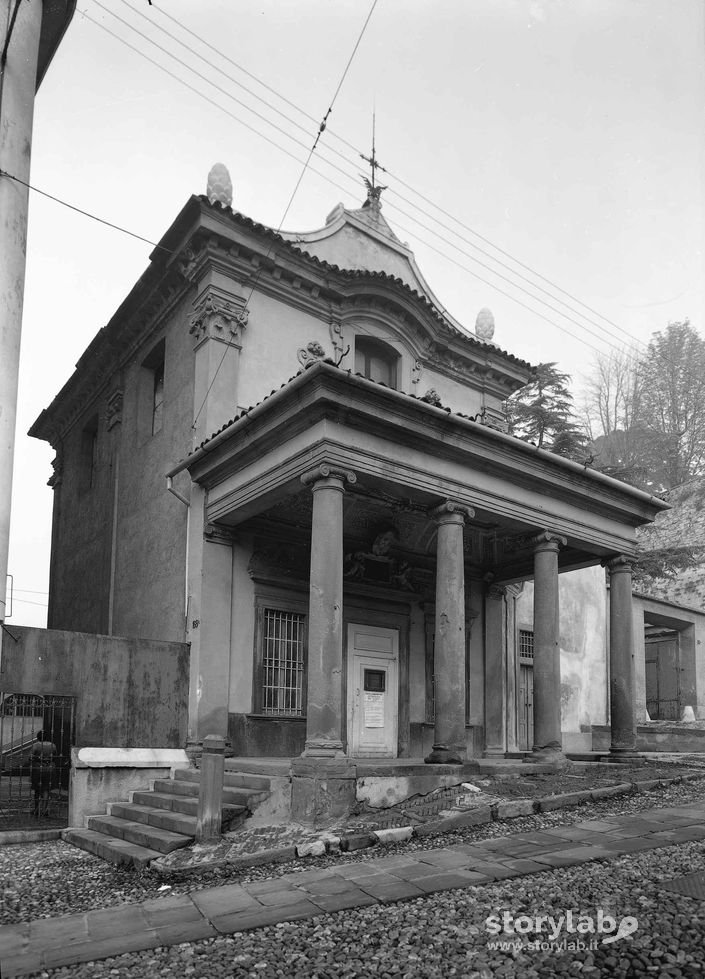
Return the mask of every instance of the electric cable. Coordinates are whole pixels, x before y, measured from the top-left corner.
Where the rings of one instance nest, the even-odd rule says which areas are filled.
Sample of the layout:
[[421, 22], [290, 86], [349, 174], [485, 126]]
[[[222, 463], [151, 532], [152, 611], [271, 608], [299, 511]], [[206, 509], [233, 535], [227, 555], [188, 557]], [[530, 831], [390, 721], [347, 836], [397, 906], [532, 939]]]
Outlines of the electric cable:
[[[514, 263], [540, 279], [601, 319], [636, 343], [644, 345], [644, 341], [634, 335], [547, 277], [500, 247], [420, 192], [388, 168], [380, 166], [380, 169], [426, 203], [457, 224], [466, 231]], [[299, 112], [311, 121], [316, 121], [314, 117], [230, 57], [161, 8], [153, 4], [152, 8], [178, 26], [186, 33], [242, 72], [285, 103]], [[427, 212], [398, 193], [394, 188], [390, 188], [390, 192], [438, 223], [445, 229], [458, 236], [468, 244], [472, 243], [439, 221]], [[333, 131], [329, 129], [329, 134], [358, 155], [363, 156], [357, 147]], [[226, 76], [232, 81], [237, 84], [279, 114], [284, 114], [230, 76]], [[196, 52], [182, 41], [176, 40], [199, 58]], [[551, 297], [569, 308], [570, 306], [557, 297]], [[170, 37], [176, 39], [171, 33], [155, 25]], [[124, 5], [134, 10], [126, 0], [120, 0]], [[154, 24], [148, 17], [135, 10], [143, 18]], [[346, 159], [330, 146], [329, 150]], [[585, 315], [576, 310], [572, 310], [581, 316]], [[535, 288], [541, 288], [537, 284], [531, 283]], [[287, 119], [295, 125], [299, 125], [293, 120]], [[488, 256], [494, 261], [499, 261], [492, 256]], [[486, 254], [482, 249], [478, 249], [481, 253]], [[527, 282], [531, 281], [522, 276]], [[212, 67], [212, 63], [206, 62]]]
[[[287, 216], [322, 134], [325, 130], [327, 120], [331, 113], [336, 100], [344, 82], [378, 1], [374, 0], [364, 23], [328, 108], [322, 120], [312, 146], [285, 209], [277, 230], [278, 234]], [[203, 409], [220, 370], [230, 348], [227, 344], [205, 394], [203, 401], [196, 414], [191, 429], [195, 429], [196, 423]], [[259, 268], [252, 284], [249, 295], [243, 308], [247, 310], [258, 281], [264, 267], [261, 263]], [[270, 243], [265, 258], [270, 255], [274, 243]]]
[[[554, 295], [538, 283], [534, 282], [499, 259], [493, 256], [447, 225], [430, 213], [392, 188], [390, 188], [390, 193], [397, 197], [437, 224], [446, 231], [454, 235], [489, 259], [515, 276], [546, 295], [551, 299], [582, 318], [602, 332], [609, 338], [607, 342], [616, 349], [611, 342], [611, 334], [606, 328], [570, 305], [559, 297]], [[437, 232], [425, 225], [412, 215], [400, 208], [392, 202], [388, 201], [389, 206], [418, 224], [425, 230], [439, 238], [451, 247], [456, 249], [472, 261], [476, 262], [492, 274], [507, 282], [514, 287], [523, 291], [533, 300], [543, 304], [553, 311], [600, 341], [604, 342], [603, 338], [599, 337], [582, 323], [550, 303], [546, 303], [540, 296], [535, 295], [497, 271], [455, 245]], [[231, 99], [252, 113], [300, 146], [305, 146], [300, 141], [267, 118], [254, 110], [246, 104], [193, 68], [181, 59], [166, 49], [115, 13], [102, 5], [99, 0], [95, 0], [96, 5], [106, 12], [111, 13], [116, 19], [180, 64], [185, 69], [191, 71], [201, 79], [215, 88], [222, 94]], [[511, 261], [532, 272], [532, 274], [551, 285], [555, 289], [570, 297], [580, 305], [594, 313], [606, 322], [611, 322], [604, 316], [564, 290], [553, 282], [501, 249], [472, 229], [464, 225], [451, 215], [425, 197], [390, 171], [389, 169], [379, 165], [379, 169], [393, 177], [412, 192], [463, 227], [491, 247], [508, 257]], [[304, 128], [282, 112], [231, 76], [226, 74], [226, 78], [242, 88], [269, 108], [284, 118], [291, 124], [300, 129]], [[202, 58], [194, 49], [177, 38], [172, 33], [156, 24], [155, 27], [184, 47], [192, 54], [213, 69], [218, 70], [216, 65]], [[221, 57], [235, 65], [241, 70], [246, 71], [222, 52], [191, 31], [169, 15], [164, 14], [204, 44], [218, 53]], [[643, 341], [635, 337], [616, 324], [612, 323], [613, 327], [619, 330], [636, 343], [645, 345]], [[347, 178], [351, 177], [348, 173], [324, 157], [321, 157], [322, 161], [344, 175]], [[144, 19], [153, 24], [151, 20], [143, 14], [135, 9], [125, 0], [121, 0], [124, 6]], [[328, 147], [329, 151], [334, 153], [347, 163], [352, 162], [332, 147]], [[308, 114], [288, 100], [284, 100], [306, 116]], [[344, 142], [360, 156], [364, 158], [364, 154], [359, 153], [355, 147], [345, 141]], [[319, 131], [319, 137], [325, 127], [326, 115]], [[247, 71], [248, 76], [255, 78], [259, 84], [265, 84]], [[196, 89], [191, 89], [201, 97], [207, 98]], [[270, 91], [277, 94], [270, 86], [265, 86]], [[103, 28], [112, 34], [104, 25], [99, 25]], [[113, 34], [117, 39], [123, 40], [117, 36]], [[314, 171], [320, 176], [319, 171]], [[218, 104], [219, 109], [223, 107]]]

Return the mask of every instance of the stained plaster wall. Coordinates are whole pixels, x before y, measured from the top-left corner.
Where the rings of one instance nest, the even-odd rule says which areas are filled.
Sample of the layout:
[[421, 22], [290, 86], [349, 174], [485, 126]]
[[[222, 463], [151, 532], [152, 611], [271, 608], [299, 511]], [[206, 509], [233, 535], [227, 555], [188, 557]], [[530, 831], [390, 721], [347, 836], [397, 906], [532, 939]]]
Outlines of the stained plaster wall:
[[[192, 377], [193, 342], [188, 333], [187, 312], [183, 305], [167, 323], [139, 346], [121, 370], [115, 370], [66, 435], [63, 445], [63, 476], [55, 491], [55, 522], [51, 576], [50, 627], [176, 641], [184, 640], [184, 570], [186, 539], [186, 507], [167, 492], [164, 472], [189, 450], [193, 398]], [[163, 429], [152, 436], [150, 419], [144, 419], [144, 360], [162, 338], [165, 342]], [[82, 461], [84, 430], [93, 419], [97, 419], [97, 463], [93, 487], [85, 487], [85, 466]], [[108, 401], [114, 391], [123, 391], [119, 421], [108, 428]]]
[[[337, 359], [332, 343], [328, 323], [305, 311], [288, 305], [283, 317], [280, 300], [257, 293], [250, 299], [250, 316], [244, 336], [239, 368], [238, 403], [240, 410], [252, 406], [298, 372], [301, 366], [297, 358], [297, 351], [313, 341], [320, 343], [328, 356]], [[499, 409], [501, 400], [458, 381], [429, 365], [424, 364], [419, 375], [413, 374], [417, 356], [400, 329], [366, 314], [346, 317], [343, 332], [345, 346], [350, 345], [350, 350], [340, 362], [341, 368], [355, 370], [354, 343], [356, 335], [382, 339], [399, 353], [398, 387], [403, 391], [421, 398], [431, 388], [437, 392], [444, 406], [465, 414], [475, 415], [486, 404]]]
[[189, 649], [185, 644], [139, 640], [15, 626], [4, 638], [0, 690], [76, 697], [76, 746], [149, 747], [178, 748], [184, 743], [187, 717]]
[[[577, 571], [564, 573], [559, 576], [561, 681], [561, 721], [565, 748], [577, 750], [584, 747], [591, 748], [590, 726], [607, 723], [608, 664], [606, 650], [607, 628], [607, 611], [605, 573], [603, 567], [597, 566]], [[517, 601], [516, 621], [517, 629], [533, 627], [533, 582], [527, 582]]]

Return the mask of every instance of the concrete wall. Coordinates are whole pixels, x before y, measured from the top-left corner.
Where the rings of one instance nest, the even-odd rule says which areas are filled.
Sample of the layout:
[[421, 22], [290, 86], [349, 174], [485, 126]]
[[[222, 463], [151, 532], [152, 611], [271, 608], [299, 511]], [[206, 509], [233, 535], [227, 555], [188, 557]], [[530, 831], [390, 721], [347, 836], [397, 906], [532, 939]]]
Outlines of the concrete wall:
[[76, 700], [76, 747], [92, 746], [180, 748], [185, 744], [187, 718], [189, 649], [185, 644], [128, 639], [23, 627], [13, 627], [4, 636], [0, 687], [2, 691], [73, 696]]

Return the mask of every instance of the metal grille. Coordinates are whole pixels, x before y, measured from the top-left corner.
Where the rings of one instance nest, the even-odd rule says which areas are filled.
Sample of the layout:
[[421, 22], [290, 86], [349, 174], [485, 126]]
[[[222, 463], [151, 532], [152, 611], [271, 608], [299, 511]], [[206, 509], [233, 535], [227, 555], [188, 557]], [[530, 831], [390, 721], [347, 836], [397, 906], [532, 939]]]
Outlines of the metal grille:
[[520, 629], [519, 632], [519, 654], [521, 658], [533, 659], [534, 653], [534, 634], [532, 630]]
[[33, 774], [37, 766], [36, 747], [41, 732], [45, 743], [52, 745], [52, 761], [45, 771], [46, 776], [40, 816], [52, 825], [62, 826], [67, 824], [71, 748], [74, 742], [75, 702], [74, 697], [0, 691], [0, 829], [21, 829], [28, 825], [38, 812], [38, 802]]
[[263, 615], [263, 714], [301, 716], [303, 712], [303, 692], [305, 616], [301, 613], [265, 608]]

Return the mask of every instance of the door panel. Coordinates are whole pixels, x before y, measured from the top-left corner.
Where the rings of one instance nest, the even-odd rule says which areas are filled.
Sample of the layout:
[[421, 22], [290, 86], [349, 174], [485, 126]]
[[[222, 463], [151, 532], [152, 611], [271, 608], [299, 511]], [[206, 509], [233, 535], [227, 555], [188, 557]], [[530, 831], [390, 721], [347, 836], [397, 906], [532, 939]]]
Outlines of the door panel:
[[398, 631], [350, 623], [348, 630], [348, 753], [354, 757], [397, 757], [398, 704]]

